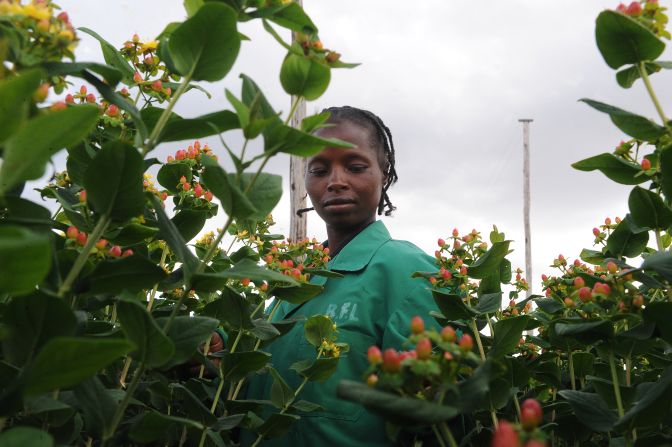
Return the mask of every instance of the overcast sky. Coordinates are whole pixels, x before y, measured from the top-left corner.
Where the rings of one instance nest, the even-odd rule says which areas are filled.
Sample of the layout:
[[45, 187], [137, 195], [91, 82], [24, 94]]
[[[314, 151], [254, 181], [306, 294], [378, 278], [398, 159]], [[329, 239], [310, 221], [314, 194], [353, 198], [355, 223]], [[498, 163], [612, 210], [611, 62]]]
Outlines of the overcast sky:
[[[343, 60], [363, 64], [352, 70], [333, 70], [331, 86], [324, 96], [308, 104], [309, 114], [331, 105], [351, 105], [375, 111], [392, 130], [397, 152], [398, 183], [389, 191], [397, 210], [393, 218], [383, 218], [394, 237], [412, 241], [431, 254], [435, 250], [437, 237], [448, 237], [455, 226], [463, 233], [475, 228], [488, 234], [494, 223], [513, 241], [512, 264], [524, 267], [522, 152], [522, 126], [517, 119], [531, 117], [531, 211], [534, 288], [539, 292], [539, 277], [559, 252], [573, 260], [583, 247], [592, 248], [592, 228], [609, 216], [625, 215], [630, 187], [614, 184], [597, 172], [587, 173], [572, 170], [570, 163], [610, 150], [626, 137], [603, 115], [576, 100], [586, 97], [610, 103], [652, 118], [657, 116], [640, 81], [631, 90], [622, 90], [596, 48], [594, 37], [595, 18], [601, 10], [617, 6], [617, 1], [589, 0], [484, 0], [477, 2], [426, 0], [413, 2], [370, 0], [305, 0], [304, 6], [318, 27], [324, 46], [342, 53]], [[105, 1], [99, 0], [59, 0], [76, 27], [90, 27], [119, 47], [136, 32], [144, 41], [155, 37], [169, 21], [184, 20], [185, 13], [180, 0]], [[245, 72], [258, 82], [276, 109], [288, 111], [289, 100], [280, 87], [278, 73], [285, 52], [262, 30], [260, 22], [242, 25], [241, 31], [253, 40], [243, 43], [242, 53], [226, 81], [204, 86], [214, 95], [212, 101], [195, 91], [186, 95], [176, 111], [185, 117], [230, 108], [223, 95], [224, 88], [240, 92], [238, 73]], [[77, 56], [80, 61], [102, 61], [98, 42], [81, 32]], [[287, 187], [275, 214], [277, 232], [289, 232], [289, 196]], [[669, 105], [669, 73], [653, 75], [652, 81], [665, 107]], [[313, 213], [309, 218], [308, 236], [326, 237], [320, 219]], [[270, 170], [287, 176], [288, 158], [282, 155], [269, 164]], [[163, 145], [156, 153], [161, 159], [186, 144]], [[224, 154], [216, 138], [207, 140], [217, 153]], [[234, 146], [240, 140], [227, 136]]]

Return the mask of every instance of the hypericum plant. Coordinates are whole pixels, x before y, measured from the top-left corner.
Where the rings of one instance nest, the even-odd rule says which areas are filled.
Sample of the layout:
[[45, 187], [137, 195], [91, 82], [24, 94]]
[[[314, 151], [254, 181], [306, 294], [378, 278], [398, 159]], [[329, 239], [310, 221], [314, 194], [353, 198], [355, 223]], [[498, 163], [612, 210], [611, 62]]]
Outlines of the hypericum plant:
[[[659, 123], [613, 106], [585, 98], [583, 102], [606, 114], [630, 138], [619, 143], [614, 150], [574, 163], [575, 168], [586, 171], [598, 170], [617, 183], [634, 186], [628, 198], [629, 213], [623, 218], [607, 219], [593, 230], [595, 248], [582, 250], [579, 259], [569, 260], [560, 254], [551, 265], [560, 272], [554, 276], [542, 275], [543, 296], [532, 296], [535, 308], [528, 299], [517, 301], [517, 291], [505, 301], [498, 284], [513, 282], [510, 264], [504, 259], [509, 243], [495, 231], [491, 236], [492, 247], [482, 246], [477, 231], [461, 237], [456, 230], [449, 241], [440, 238], [436, 256], [439, 272], [417, 274], [430, 282], [440, 314], [433, 315], [449, 334], [472, 334], [482, 361], [471, 371], [459, 365], [460, 375], [445, 372], [452, 361], [462, 365], [437, 332], [424, 333], [414, 327], [409, 341], [410, 355], [399, 362], [399, 354], [389, 353], [386, 361], [374, 347], [368, 352], [375, 369], [362, 378], [369, 385], [359, 384], [354, 393], [344, 386], [341, 393], [381, 413], [398, 428], [389, 432], [401, 436], [409, 431], [417, 440], [427, 438], [421, 427], [431, 428], [439, 445], [507, 446], [662, 445], [671, 444], [672, 345], [672, 253], [672, 127], [652, 86], [650, 75], [672, 67], [671, 63], [657, 60], [666, 46], [660, 38], [668, 38], [666, 8], [654, 0], [633, 2], [599, 14], [596, 25], [597, 46], [608, 65], [615, 70], [618, 84], [629, 89], [640, 78], [659, 115]], [[422, 364], [426, 375], [419, 381], [416, 364]], [[526, 290], [526, 285], [518, 275], [517, 290]], [[449, 363], [445, 358], [446, 352], [453, 356]]]
[[[306, 381], [323, 380], [334, 371], [346, 346], [336, 340], [337, 327], [326, 317], [276, 322], [271, 319], [279, 302], [301, 303], [319, 294], [322, 288], [309, 282], [311, 275], [324, 275], [329, 251], [314, 241], [280, 242], [284, 237], [270, 233], [271, 212], [281, 197], [281, 177], [263, 172], [268, 160], [280, 152], [309, 157], [327, 146], [350, 147], [345, 143], [312, 135], [329, 117], [323, 113], [306, 118], [299, 130], [287, 125], [300, 98], [315, 99], [327, 89], [332, 68], [352, 67], [322, 45], [314, 24], [297, 3], [268, 1], [185, 2], [189, 17], [181, 23], [172, 23], [154, 40], [142, 41], [135, 35], [118, 48], [90, 29], [78, 29], [99, 40], [106, 64], [70, 61], [78, 37], [67, 16], [48, 0], [0, 0], [0, 253], [0, 444], [37, 445], [221, 445], [233, 443], [241, 426], [256, 433], [258, 440], [283, 434], [302, 414], [320, 407], [297, 398]], [[280, 70], [280, 84], [296, 99], [288, 115], [277, 113], [251, 78], [241, 74], [241, 95], [225, 92], [232, 109], [184, 119], [171, 111], [185, 93], [205, 89], [194, 82], [214, 82], [227, 76], [238, 55], [241, 37], [236, 24], [257, 19], [288, 52]], [[262, 350], [296, 324], [303, 325], [307, 341], [316, 346], [316, 355], [293, 367], [304, 383], [292, 390], [270, 365], [270, 355]], [[264, 401], [240, 400], [247, 377], [261, 372], [270, 373], [287, 398]], [[67, 148], [67, 165], [38, 191], [56, 212], [23, 197], [25, 182], [41, 177], [51, 157]], [[163, 142], [186, 141], [164, 164], [149, 154]], [[244, 144], [236, 149], [221, 134], [235, 130], [243, 134]], [[275, 32], [276, 25], [299, 34], [296, 43], [288, 44]], [[208, 220], [218, 219], [218, 230], [198, 237]], [[221, 146], [202, 144], [198, 139], [218, 134]], [[247, 143], [262, 137], [262, 151], [254, 154]], [[65, 98], [45, 105], [52, 90]], [[155, 179], [146, 169], [161, 164]], [[268, 299], [275, 299], [274, 306], [264, 309]], [[276, 408], [269, 418], [265, 406]]]

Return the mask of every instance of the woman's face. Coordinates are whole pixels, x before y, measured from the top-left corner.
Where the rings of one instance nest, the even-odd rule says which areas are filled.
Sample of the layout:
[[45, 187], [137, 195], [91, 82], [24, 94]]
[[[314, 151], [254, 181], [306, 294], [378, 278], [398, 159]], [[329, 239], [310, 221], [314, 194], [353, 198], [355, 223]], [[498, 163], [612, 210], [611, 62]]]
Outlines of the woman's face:
[[369, 130], [344, 120], [332, 127], [321, 129], [315, 134], [325, 138], [336, 138], [352, 143], [356, 147], [349, 149], [327, 147], [321, 152], [308, 160], [305, 182], [307, 191], [316, 211], [329, 227], [346, 230], [363, 226], [374, 221], [381, 196], [384, 176], [379, 164], [377, 150], [370, 145]]

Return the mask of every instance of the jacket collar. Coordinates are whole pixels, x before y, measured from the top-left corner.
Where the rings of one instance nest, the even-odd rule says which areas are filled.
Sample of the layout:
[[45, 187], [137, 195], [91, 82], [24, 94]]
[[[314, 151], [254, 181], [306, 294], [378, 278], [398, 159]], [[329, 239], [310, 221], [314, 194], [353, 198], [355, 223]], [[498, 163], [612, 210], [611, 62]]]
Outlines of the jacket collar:
[[368, 264], [380, 246], [392, 238], [382, 221], [378, 220], [370, 224], [352, 239], [338, 254], [334, 259], [329, 262], [328, 266], [330, 270], [345, 272], [354, 272], [364, 269]]

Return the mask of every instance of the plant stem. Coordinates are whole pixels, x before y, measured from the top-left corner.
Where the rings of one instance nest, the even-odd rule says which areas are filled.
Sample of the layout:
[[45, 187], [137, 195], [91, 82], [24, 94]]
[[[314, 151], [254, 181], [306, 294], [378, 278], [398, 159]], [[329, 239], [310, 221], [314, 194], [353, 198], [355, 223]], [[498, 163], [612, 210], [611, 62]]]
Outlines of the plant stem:
[[187, 89], [193, 73], [193, 67], [192, 71], [184, 77], [183, 81], [173, 95], [168, 105], [159, 118], [150, 135], [145, 143], [142, 154], [143, 156], [153, 149], [156, 144], [156, 141], [160, 135], [169, 119], [173, 109], [178, 99]]
[[576, 390], [576, 384], [573, 359], [573, 354], [571, 350], [569, 350], [568, 353], [569, 366], [570, 378], [572, 390]]
[[286, 119], [284, 125], [288, 125], [295, 113], [299, 103], [302, 97], [300, 96], [294, 96], [293, 99], [291, 107], [288, 115]]
[[521, 418], [521, 409], [520, 404], [518, 399], [517, 394], [514, 394], [513, 398], [515, 409], [516, 407], [516, 411], [519, 422]]
[[[147, 307], [147, 311], [150, 312], [152, 308], [155, 296], [159, 287], [159, 283], [156, 283], [153, 288], [149, 296]], [[159, 266], [163, 269], [165, 267], [165, 263], [168, 252], [168, 246], [164, 240], [164, 245], [161, 257]]]
[[441, 447], [446, 447], [446, 445], [440, 432], [436, 425], [432, 425], [432, 430], [433, 430], [436, 437], [440, 446]]
[[[482, 361], [485, 362], [486, 358], [484, 350], [476, 322], [475, 318], [471, 320], [472, 330], [476, 339], [477, 344]], [[498, 422], [495, 410], [492, 408], [492, 404], [490, 404], [490, 410], [491, 418], [493, 423], [493, 427], [496, 429], [498, 428]], [[494, 337], [494, 331], [491, 335]]]
[[103, 435], [101, 446], [105, 446], [109, 440], [114, 434], [124, 415], [126, 409], [130, 401], [140, 382], [142, 376], [145, 370], [145, 363], [140, 363], [126, 392], [112, 419], [112, 423]]
[[202, 273], [207, 263], [211, 261], [224, 235], [227, 231], [233, 220], [233, 216], [229, 216], [223, 228], [219, 231], [217, 236], [215, 240], [209, 247], [203, 259], [197, 268], [195, 273]]
[[111, 220], [105, 215], [100, 217], [100, 218], [93, 230], [88, 236], [86, 243], [76, 259], [72, 267], [64, 281], [61, 285], [58, 291], [58, 296], [62, 298], [71, 288], [72, 284], [79, 274], [84, 266], [92, 249], [107, 227]]
[[652, 101], [660, 117], [663, 122], [663, 126], [668, 127], [668, 120], [656, 95], [650, 82], [645, 66], [645, 62], [639, 62], [637, 66], [638, 70], [647, 90]]
[[664, 249], [662, 239], [659, 230], [655, 230], [656, 241], [657, 245], [658, 251], [664, 251]]
[[450, 446], [451, 447], [458, 447], [458, 445], [455, 440], [450, 429], [445, 422], [440, 422], [439, 426], [444, 435], [447, 439]]
[[609, 351], [609, 362], [613, 385], [614, 393], [616, 401], [619, 417], [621, 419], [624, 415], [624, 410], [621, 397], [620, 388], [613, 351]]

